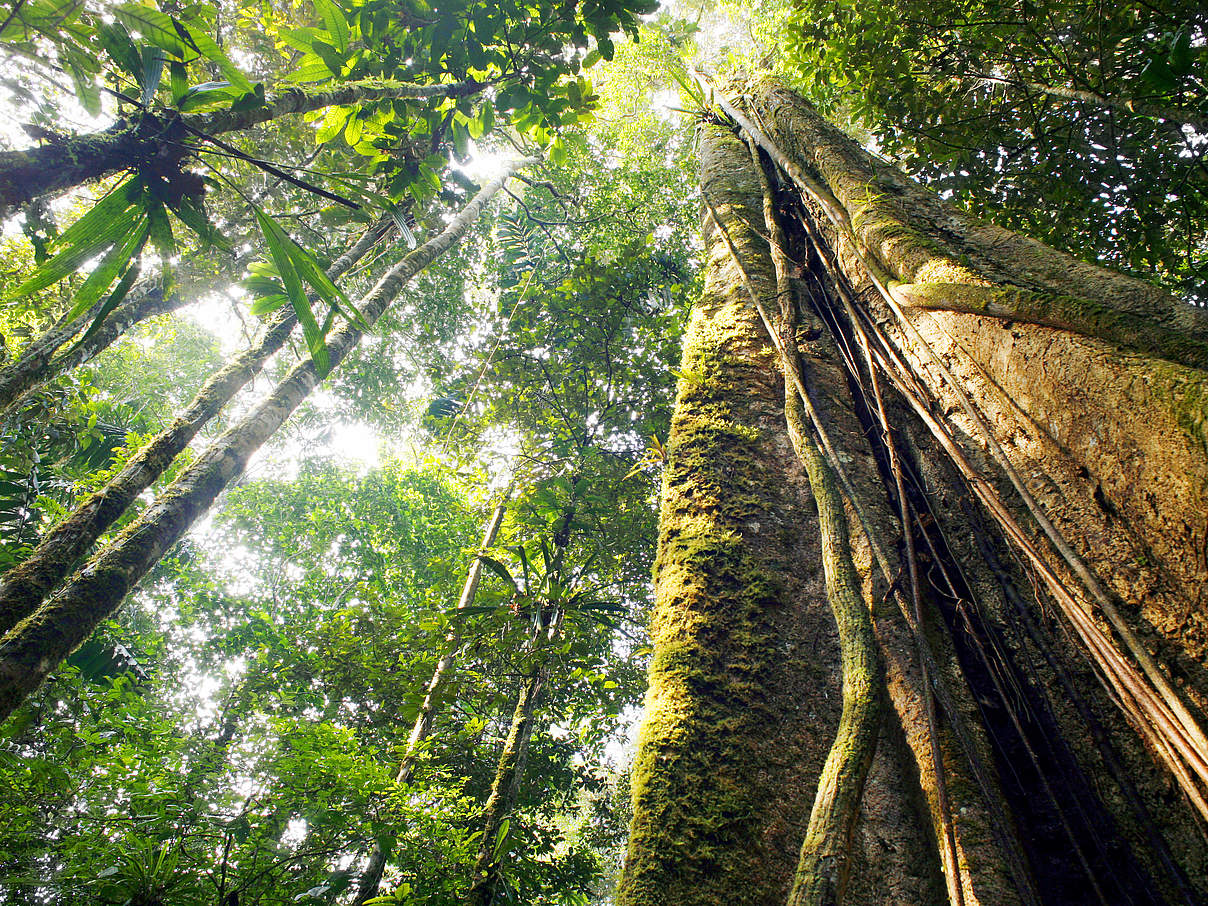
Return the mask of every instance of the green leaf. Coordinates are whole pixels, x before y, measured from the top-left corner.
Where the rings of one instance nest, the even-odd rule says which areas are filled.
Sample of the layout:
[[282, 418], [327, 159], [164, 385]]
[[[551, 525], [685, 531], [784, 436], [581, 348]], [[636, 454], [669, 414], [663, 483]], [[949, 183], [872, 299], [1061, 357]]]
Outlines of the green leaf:
[[345, 127], [344, 134], [345, 140], [349, 146], [355, 146], [360, 141], [364, 126], [364, 122], [354, 111], [348, 118]]
[[238, 97], [238, 92], [225, 81], [212, 81], [189, 88], [177, 103], [178, 108], [183, 112], [189, 112], [220, 104], [224, 105], [229, 103]]
[[39, 266], [29, 278], [13, 290], [10, 298], [17, 298], [37, 292], [74, 273], [79, 267], [111, 246], [118, 237], [134, 228], [141, 214], [139, 208], [132, 208], [132, 197], [135, 188], [142, 189], [133, 178], [115, 188], [82, 217], [57, 238], [56, 245], [62, 249], [53, 257]]
[[118, 284], [106, 299], [89, 327], [71, 351], [82, 345], [98, 331], [105, 319], [127, 296], [141, 270], [136, 260], [126, 270]]
[[128, 233], [125, 239], [114, 244], [94, 270], [88, 276], [75, 295], [72, 308], [64, 317], [65, 321], [69, 322], [80, 316], [90, 309], [110, 287], [118, 276], [140, 252], [148, 237], [150, 228], [149, 219], [142, 211], [137, 212], [135, 227]]
[[332, 0], [315, 0], [315, 4], [324, 28], [331, 37], [334, 46], [341, 54], [348, 51], [350, 34], [345, 14]]
[[332, 76], [340, 76], [347, 58], [330, 45], [323, 41], [317, 39], [313, 45], [313, 51], [322, 61]]
[[140, 80], [141, 94], [141, 102], [144, 107], [150, 105], [154, 100], [159, 88], [162, 79], [165, 57], [161, 49], [144, 45], [141, 49], [141, 76]]
[[162, 256], [166, 259], [173, 257], [177, 254], [177, 248], [169, 217], [167, 211], [162, 202], [153, 202], [147, 210], [149, 220], [150, 240]]
[[179, 104], [188, 92], [187, 71], [185, 64], [179, 61], [171, 61], [169, 66], [170, 78], [170, 90], [173, 105]]
[[229, 58], [211, 37], [202, 29], [194, 25], [173, 20], [177, 33], [191, 46], [206, 59], [217, 65], [222, 75], [237, 89], [245, 93], [253, 91], [253, 85], [247, 77]]
[[508, 585], [514, 593], [519, 593], [519, 588], [516, 581], [512, 576], [507, 567], [497, 560], [484, 554], [480, 554], [477, 559], [485, 566], [493, 572], [500, 576]]
[[1177, 87], [1177, 80], [1166, 59], [1161, 56], [1154, 56], [1148, 62], [1139, 75], [1140, 80], [1159, 92], [1167, 92]]
[[252, 304], [249, 309], [250, 314], [257, 317], [262, 316], [271, 312], [277, 310], [290, 301], [288, 296], [283, 293], [276, 293], [262, 296], [256, 299]]
[[178, 202], [168, 202], [169, 206], [173, 212], [182, 222], [196, 233], [204, 242], [225, 250], [229, 250], [230, 244], [217, 230], [207, 217], [199, 202], [195, 198], [185, 197]]
[[334, 309], [341, 311], [349, 321], [363, 331], [372, 330], [371, 326], [356, 308], [343, 291], [339, 289], [327, 275], [311, 253], [286, 236], [288, 253], [298, 272], [317, 294]]
[[180, 38], [171, 17], [155, 9], [135, 3], [127, 3], [108, 10], [116, 19], [132, 32], [136, 32], [153, 45], [167, 51], [183, 61], [188, 55], [188, 50]]
[[301, 278], [291, 257], [289, 248], [292, 240], [281, 226], [256, 205], [251, 205], [285, 289], [300, 324], [317, 371], [325, 376], [329, 369], [329, 359], [323, 335], [304, 290]]
[[72, 80], [76, 95], [81, 104], [90, 115], [95, 116], [101, 112], [100, 89], [96, 81], [95, 74], [81, 67], [69, 64]]
[[99, 25], [97, 32], [101, 45], [122, 71], [131, 78], [139, 79], [141, 75], [141, 55], [131, 39], [129, 32], [119, 21]]
[[507, 841], [511, 825], [511, 819], [506, 817], [501, 821], [493, 849], [493, 858], [498, 859], [502, 852]]
[[333, 74], [327, 65], [317, 54], [309, 53], [300, 58], [298, 67], [285, 77], [285, 81], [293, 83], [319, 82], [331, 79]]
[[331, 106], [326, 109], [322, 123], [316, 132], [315, 139], [317, 144], [322, 144], [331, 140], [343, 130], [352, 108], [341, 106]]
[[1191, 36], [1189, 28], [1183, 28], [1177, 33], [1172, 42], [1168, 62], [1170, 69], [1175, 76], [1182, 77], [1191, 73], [1194, 63], [1194, 58], [1191, 47]]

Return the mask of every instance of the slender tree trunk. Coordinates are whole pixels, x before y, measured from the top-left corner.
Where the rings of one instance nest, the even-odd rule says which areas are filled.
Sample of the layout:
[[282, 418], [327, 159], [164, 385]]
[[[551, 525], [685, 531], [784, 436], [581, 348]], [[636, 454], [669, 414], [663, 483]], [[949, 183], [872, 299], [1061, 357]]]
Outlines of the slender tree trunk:
[[133, 290], [130, 297], [106, 317], [96, 332], [67, 353], [56, 358], [55, 354], [90, 324], [99, 311], [101, 302], [91, 311], [69, 323], [56, 325], [28, 344], [17, 359], [0, 369], [0, 415], [7, 413], [31, 390], [67, 371], [89, 361], [107, 348], [132, 326], [157, 315], [175, 311], [187, 302], [184, 298], [175, 293], [165, 295], [158, 281], [150, 280]]
[[518, 800], [537, 711], [549, 678], [548, 664], [541, 662], [526, 679], [515, 707], [508, 734], [499, 760], [489, 796], [482, 813], [482, 837], [473, 870], [472, 881], [467, 897], [470, 906], [491, 906], [498, 888], [498, 845], [503, 822], [513, 811]]
[[[98, 623], [119, 606], [127, 593], [243, 470], [249, 458], [285, 421], [321, 380], [312, 359], [296, 365], [263, 402], [214, 442], [151, 506], [86, 566], [53, 598], [15, 627], [0, 643], [0, 720], [7, 716], [67, 655], [86, 639]], [[460, 239], [515, 170], [532, 162], [526, 159], [510, 164], [501, 175], [490, 181], [444, 230], [393, 267], [357, 305], [368, 323], [374, 324], [410, 279]], [[332, 368], [336, 367], [361, 339], [362, 331], [350, 323], [331, 335], [327, 344]]]
[[72, 137], [29, 150], [0, 152], [0, 215], [6, 216], [10, 209], [49, 194], [55, 194], [120, 170], [135, 169], [154, 160], [178, 160], [202, 137], [244, 130], [289, 114], [305, 113], [330, 106], [368, 103], [384, 99], [462, 97], [476, 93], [482, 86], [474, 82], [428, 85], [382, 82], [354, 83], [326, 91], [288, 90], [259, 108], [235, 112], [230, 111], [170, 117], [143, 114], [131, 122], [123, 120], [104, 132]]
[[[455, 619], [445, 641], [444, 652], [439, 659], [425, 688], [425, 695], [396, 774], [395, 781], [399, 786], [410, 782], [420, 747], [431, 733], [440, 693], [453, 666], [461, 641], [461, 623]], [[375, 841], [366, 866], [361, 873], [353, 906], [358, 906], [377, 895], [387, 859], [387, 848]], [[466, 580], [455, 609], [461, 611], [473, 605], [481, 578], [482, 562], [476, 555], [469, 568]], [[507, 491], [504, 497], [495, 508], [484, 532], [480, 552], [484, 552], [495, 544], [507, 507]]]
[[[105, 486], [85, 499], [45, 537], [23, 562], [0, 577], [0, 634], [8, 631], [40, 605], [108, 528], [121, 517], [142, 492], [152, 485], [209, 421], [261, 371], [268, 359], [284, 345], [298, 322], [292, 308], [286, 306], [272, 317], [258, 341], [209, 378], [183, 412], [165, 429], [139, 450]], [[334, 280], [347, 271], [377, 243], [388, 228], [389, 220], [383, 220], [366, 232], [327, 272]]]
[[[533, 630], [531, 652], [534, 663], [517, 700], [508, 734], [498, 762], [495, 776], [481, 816], [482, 831], [467, 898], [471, 906], [492, 906], [500, 883], [500, 861], [507, 853], [502, 844], [504, 820], [516, 810], [537, 711], [550, 679], [549, 646], [561, 640], [565, 612], [558, 605], [540, 601], [540, 591], [535, 605], [542, 616]], [[573, 496], [564, 509], [554, 534], [554, 551], [541, 591], [551, 589], [555, 581], [560, 582], [576, 507]]]

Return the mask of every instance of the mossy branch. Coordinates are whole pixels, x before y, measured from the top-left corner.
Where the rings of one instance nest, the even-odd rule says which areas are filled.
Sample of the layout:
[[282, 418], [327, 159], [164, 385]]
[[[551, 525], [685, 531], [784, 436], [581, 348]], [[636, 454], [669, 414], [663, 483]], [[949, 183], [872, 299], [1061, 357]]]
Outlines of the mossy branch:
[[158, 159], [179, 159], [186, 149], [180, 144], [192, 136], [211, 136], [244, 130], [290, 114], [306, 113], [332, 106], [361, 104], [388, 99], [462, 97], [476, 93], [483, 86], [473, 81], [444, 84], [422, 85], [388, 81], [363, 81], [324, 91], [287, 90], [256, 109], [187, 115], [146, 113], [130, 121], [122, 120], [106, 131], [65, 138], [27, 150], [0, 152], [0, 214], [46, 195], [55, 194], [112, 173], [132, 169]]

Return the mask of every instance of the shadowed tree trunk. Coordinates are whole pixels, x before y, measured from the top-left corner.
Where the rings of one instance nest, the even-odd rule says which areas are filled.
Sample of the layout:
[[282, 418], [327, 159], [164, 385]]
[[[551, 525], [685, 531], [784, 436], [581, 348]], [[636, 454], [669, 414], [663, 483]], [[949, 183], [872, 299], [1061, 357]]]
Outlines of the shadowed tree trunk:
[[[6, 716], [61, 663], [124, 598], [128, 592], [244, 469], [249, 459], [306, 398], [321, 379], [312, 359], [297, 364], [263, 402], [225, 432], [163, 492], [160, 498], [80, 571], [50, 600], [15, 626], [0, 642], [0, 721]], [[412, 277], [455, 244], [477, 219], [482, 210], [516, 169], [532, 162], [524, 158], [487, 183], [443, 231], [390, 269], [357, 305], [368, 324], [375, 323]], [[327, 339], [330, 367], [335, 368], [360, 340], [363, 331], [349, 323]]]
[[[1203, 314], [1142, 283], [1080, 262], [958, 212], [863, 151], [780, 86], [754, 81], [728, 110], [771, 158], [774, 217], [765, 220], [757, 171], [746, 148], [723, 129], [707, 128], [702, 145], [702, 187], [733, 242], [706, 216], [707, 282], [689, 326], [662, 500], [650, 688], [633, 776], [634, 816], [618, 904], [783, 903], [812, 887], [816, 903], [1198, 903], [1208, 894], [1208, 855], [1202, 809], [1206, 781], [1203, 740], [1205, 524], [1208, 467]], [[825, 501], [815, 502], [792, 451], [792, 436], [812, 427], [842, 490], [853, 556], [886, 670], [889, 708], [845, 857], [850, 881], [845, 894], [834, 865], [797, 857], [827, 753], [843, 738], [837, 705], [841, 651], [820, 577]], [[804, 358], [803, 393], [777, 391], [783, 367], [777, 344]], [[739, 272], [760, 304], [783, 317], [768, 335]], [[817, 411], [794, 431], [802, 400]]]

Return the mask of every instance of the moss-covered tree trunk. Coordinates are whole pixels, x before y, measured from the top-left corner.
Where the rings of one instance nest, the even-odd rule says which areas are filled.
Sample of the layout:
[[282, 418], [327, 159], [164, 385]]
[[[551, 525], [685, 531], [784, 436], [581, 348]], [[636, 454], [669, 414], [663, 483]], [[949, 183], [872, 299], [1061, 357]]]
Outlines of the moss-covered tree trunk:
[[[786, 236], [776, 237], [759, 206], [757, 172], [738, 138], [710, 127], [702, 143], [702, 178], [758, 299], [777, 312], [787, 292], [775, 282], [769, 236], [786, 264], [801, 325], [781, 340], [800, 353], [843, 491], [854, 557], [885, 665], [890, 707], [848, 854], [851, 882], [840, 903], [1198, 903], [1208, 897], [1208, 838], [1196, 804], [1204, 789], [1199, 732], [1205, 699], [1204, 580], [1208, 571], [1208, 451], [1202, 315], [1155, 290], [971, 219], [871, 157], [777, 84], [744, 85], [735, 131], [763, 143]], [[785, 903], [826, 750], [838, 731], [839, 654], [821, 580], [818, 511], [791, 448], [775, 348], [744, 288], [735, 258], [708, 217], [706, 286], [690, 322], [663, 491], [650, 690], [633, 776], [634, 820], [619, 904]]]

